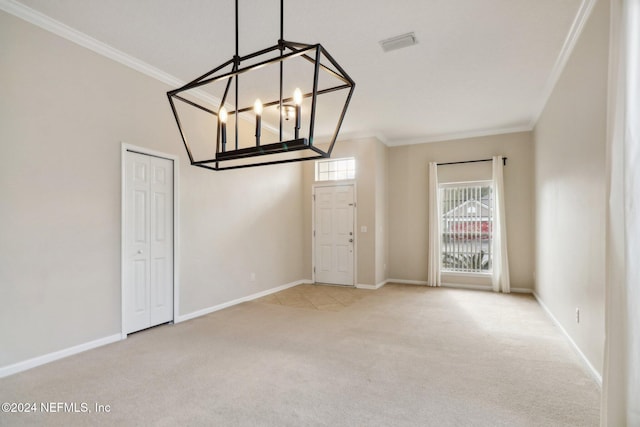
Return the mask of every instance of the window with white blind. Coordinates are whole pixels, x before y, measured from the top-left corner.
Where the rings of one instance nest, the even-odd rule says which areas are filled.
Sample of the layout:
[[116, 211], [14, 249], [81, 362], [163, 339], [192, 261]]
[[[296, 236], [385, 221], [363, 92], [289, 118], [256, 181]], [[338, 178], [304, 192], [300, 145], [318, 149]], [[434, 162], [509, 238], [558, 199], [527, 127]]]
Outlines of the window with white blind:
[[338, 159], [317, 160], [315, 166], [315, 181], [321, 181], [346, 180], [355, 178], [355, 158], [342, 158]]
[[444, 184], [440, 185], [442, 244], [441, 242], [442, 272], [490, 273], [492, 264], [493, 197], [493, 190], [491, 182], [484, 181], [459, 184]]

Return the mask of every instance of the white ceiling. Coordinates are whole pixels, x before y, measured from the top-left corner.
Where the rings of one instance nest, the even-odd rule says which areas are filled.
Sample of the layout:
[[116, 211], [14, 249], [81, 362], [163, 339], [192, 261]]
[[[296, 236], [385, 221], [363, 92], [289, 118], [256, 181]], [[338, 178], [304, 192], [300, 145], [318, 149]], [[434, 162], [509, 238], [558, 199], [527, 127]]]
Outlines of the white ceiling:
[[[322, 43], [357, 83], [353, 99], [342, 128], [341, 138], [374, 135], [392, 145], [529, 129], [535, 121], [556, 78], [580, 16], [584, 12], [586, 0], [287, 0], [285, 4], [285, 39], [311, 43]], [[183, 81], [188, 81], [229, 59], [234, 54], [234, 1], [227, 0], [20, 0], [23, 4]], [[240, 0], [240, 55], [275, 44], [279, 36], [279, 0]], [[379, 40], [414, 31], [419, 44], [400, 50], [383, 54]]]

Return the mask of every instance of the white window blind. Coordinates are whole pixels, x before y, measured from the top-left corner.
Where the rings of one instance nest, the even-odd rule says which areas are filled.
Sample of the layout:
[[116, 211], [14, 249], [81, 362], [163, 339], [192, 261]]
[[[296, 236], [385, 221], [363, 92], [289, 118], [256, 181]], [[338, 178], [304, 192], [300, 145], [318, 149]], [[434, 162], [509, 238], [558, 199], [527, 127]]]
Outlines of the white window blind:
[[493, 202], [493, 190], [490, 182], [474, 182], [462, 184], [445, 184], [440, 186], [440, 191], [442, 211], [441, 216], [442, 243], [441, 245], [442, 272], [458, 272], [487, 273], [491, 272], [492, 258]]

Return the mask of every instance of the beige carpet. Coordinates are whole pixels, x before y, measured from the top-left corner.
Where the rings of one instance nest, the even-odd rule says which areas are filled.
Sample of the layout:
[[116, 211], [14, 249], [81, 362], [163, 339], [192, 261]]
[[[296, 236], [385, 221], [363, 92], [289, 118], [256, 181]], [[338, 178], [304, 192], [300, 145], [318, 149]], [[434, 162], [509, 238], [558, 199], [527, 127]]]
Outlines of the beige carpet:
[[309, 285], [301, 285], [261, 298], [256, 301], [298, 308], [303, 308], [330, 311], [339, 311], [350, 305], [371, 294], [360, 289], [326, 285], [325, 286]]
[[112, 407], [109, 413], [0, 414], [0, 425], [61, 425], [370, 426], [597, 426], [599, 415], [599, 388], [584, 369], [573, 350], [530, 296], [399, 285], [388, 285], [377, 291], [305, 286], [176, 325], [168, 325], [131, 335], [127, 340], [78, 355], [0, 380], [0, 402], [61, 402], [86, 403], [93, 412], [96, 403]]

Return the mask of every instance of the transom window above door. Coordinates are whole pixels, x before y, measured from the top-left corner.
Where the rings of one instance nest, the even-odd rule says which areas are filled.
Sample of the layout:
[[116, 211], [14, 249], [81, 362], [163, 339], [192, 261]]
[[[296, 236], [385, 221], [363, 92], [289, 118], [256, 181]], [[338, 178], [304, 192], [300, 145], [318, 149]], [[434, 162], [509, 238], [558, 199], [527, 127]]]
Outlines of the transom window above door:
[[315, 181], [326, 181], [347, 180], [354, 179], [356, 171], [355, 158], [340, 158], [338, 159], [317, 160], [315, 164]]

